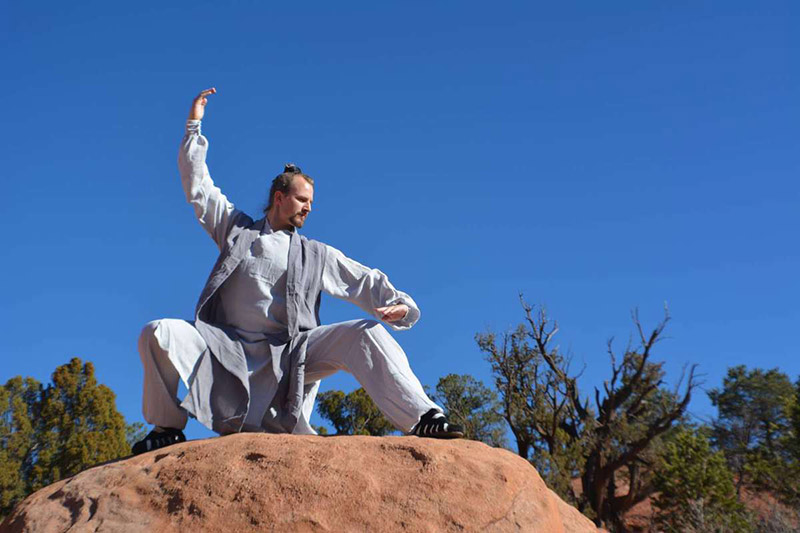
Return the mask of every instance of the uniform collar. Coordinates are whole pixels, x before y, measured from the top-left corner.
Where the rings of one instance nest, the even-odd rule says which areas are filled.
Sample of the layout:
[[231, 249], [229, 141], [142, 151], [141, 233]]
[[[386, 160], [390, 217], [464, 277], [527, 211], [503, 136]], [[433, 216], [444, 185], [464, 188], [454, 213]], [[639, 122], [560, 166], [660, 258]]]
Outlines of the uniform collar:
[[[260, 226], [259, 230], [261, 235], [265, 235], [270, 234], [274, 232], [269, 223], [268, 219], [265, 215], [260, 221], [256, 223], [256, 227]], [[292, 226], [289, 230], [278, 230], [281, 231], [286, 231], [290, 234], [298, 233], [296, 227]]]

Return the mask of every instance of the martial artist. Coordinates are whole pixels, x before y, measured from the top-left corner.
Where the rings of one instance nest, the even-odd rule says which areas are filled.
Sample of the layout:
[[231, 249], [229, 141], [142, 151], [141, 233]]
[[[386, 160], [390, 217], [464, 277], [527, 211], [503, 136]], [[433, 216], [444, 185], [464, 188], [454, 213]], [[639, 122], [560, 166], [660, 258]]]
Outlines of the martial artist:
[[[183, 431], [189, 414], [218, 434], [252, 431], [316, 434], [309, 422], [321, 379], [343, 369], [355, 376], [388, 420], [406, 434], [438, 438], [463, 438], [463, 428], [449, 423], [441, 408], [431, 401], [411, 369], [405, 353], [379, 321], [398, 331], [410, 328], [419, 318], [420, 312], [412, 297], [394, 287], [383, 272], [363, 266], [333, 247], [306, 238], [299, 233], [311, 211], [314, 198], [314, 180], [292, 164], [273, 180], [264, 217], [256, 221], [237, 209], [212, 181], [206, 163], [208, 141], [200, 132], [208, 96], [217, 92], [213, 87], [201, 92], [193, 101], [177, 160], [185, 194], [199, 221], [221, 251], [202, 292], [192, 322], [174, 319], [156, 320], [145, 325], [139, 340], [139, 352], [144, 368], [143, 415], [155, 428], [132, 448], [135, 455], [186, 440]], [[357, 320], [321, 326], [319, 312], [321, 292], [353, 302], [377, 320]], [[189, 391], [182, 403], [177, 397], [180, 379]]]

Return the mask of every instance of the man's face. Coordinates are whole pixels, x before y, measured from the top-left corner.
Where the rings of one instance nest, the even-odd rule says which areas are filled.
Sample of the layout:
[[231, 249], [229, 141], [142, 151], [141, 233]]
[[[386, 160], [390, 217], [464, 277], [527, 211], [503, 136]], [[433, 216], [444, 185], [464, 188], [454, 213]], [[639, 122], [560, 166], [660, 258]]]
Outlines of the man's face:
[[301, 229], [312, 207], [314, 190], [312, 185], [301, 176], [294, 176], [292, 183], [289, 189], [285, 194], [278, 191], [275, 197], [275, 204], [278, 209], [278, 222], [281, 224], [288, 224]]

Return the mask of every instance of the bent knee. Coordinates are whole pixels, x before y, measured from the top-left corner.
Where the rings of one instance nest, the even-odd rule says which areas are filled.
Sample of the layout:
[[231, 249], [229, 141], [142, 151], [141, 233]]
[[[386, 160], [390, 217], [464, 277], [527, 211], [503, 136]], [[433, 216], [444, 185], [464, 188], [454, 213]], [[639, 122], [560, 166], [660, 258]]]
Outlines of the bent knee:
[[141, 330], [138, 341], [138, 349], [140, 358], [144, 358], [146, 355], [153, 356], [153, 353], [159, 349], [161, 344], [160, 337], [164, 333], [159, 331], [161, 329], [166, 325], [166, 319], [159, 319], [148, 322]]
[[390, 336], [390, 335], [385, 327], [380, 321], [373, 319], [365, 319], [360, 321], [359, 322], [358, 326], [362, 334], [377, 337], [381, 337]]
[[139, 338], [140, 345], [143, 342], [148, 342], [155, 338], [156, 333], [162, 321], [163, 320], [159, 319], [148, 322], [142, 329]]

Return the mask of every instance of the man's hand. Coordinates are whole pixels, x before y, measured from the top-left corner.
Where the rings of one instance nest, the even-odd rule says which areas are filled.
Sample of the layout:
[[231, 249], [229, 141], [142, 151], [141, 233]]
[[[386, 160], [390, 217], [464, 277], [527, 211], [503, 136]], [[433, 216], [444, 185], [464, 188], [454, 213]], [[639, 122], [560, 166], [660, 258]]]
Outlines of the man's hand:
[[207, 102], [207, 95], [213, 94], [217, 93], [215, 88], [210, 88], [203, 91], [194, 99], [188, 118], [190, 120], [201, 120], [204, 115], [205, 106]]
[[405, 318], [409, 310], [408, 306], [404, 304], [388, 306], [374, 309], [380, 316], [381, 320], [388, 322], [393, 322]]

